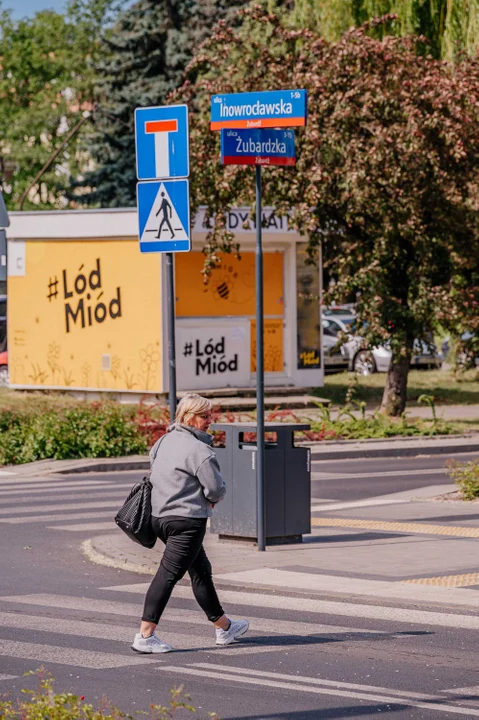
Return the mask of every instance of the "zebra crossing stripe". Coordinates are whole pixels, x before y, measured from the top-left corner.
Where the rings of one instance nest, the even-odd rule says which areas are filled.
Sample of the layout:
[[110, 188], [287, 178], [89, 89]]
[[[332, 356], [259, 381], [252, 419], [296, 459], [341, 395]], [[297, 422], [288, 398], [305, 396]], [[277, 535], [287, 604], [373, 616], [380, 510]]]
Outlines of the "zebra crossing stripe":
[[46, 526], [48, 530], [66, 530], [69, 532], [95, 532], [105, 530], [111, 530], [116, 527], [115, 523], [112, 516], [111, 522], [97, 523], [83, 523], [80, 525], [48, 525]]
[[[421, 702], [417, 700], [410, 699], [405, 695], [380, 695], [373, 686], [369, 692], [362, 692], [343, 689], [337, 689], [333, 687], [319, 687], [312, 684], [298, 683], [296, 676], [289, 676], [291, 681], [283, 681], [260, 677], [262, 673], [255, 671], [232, 670], [230, 666], [221, 665], [221, 670], [210, 670], [194, 666], [163, 666], [158, 669], [162, 672], [175, 672], [180, 674], [218, 679], [223, 683], [228, 682], [237, 682], [245, 684], [256, 685], [318, 695], [325, 695], [343, 698], [348, 698], [392, 705], [403, 705], [453, 714], [465, 715], [469, 717], [479, 717], [479, 711], [467, 708], [430, 702]], [[242, 673], [236, 676], [235, 672]], [[308, 678], [308, 683], [313, 679]]]
[[152, 662], [151, 656], [124, 655], [66, 647], [61, 647], [47, 644], [33, 643], [0, 639], [0, 655], [28, 660], [33, 660], [64, 665], [82, 667], [92, 669], [104, 669], [119, 668], [146, 662]]
[[[0, 602], [29, 605], [70, 611], [75, 610], [106, 615], [116, 615], [139, 619], [141, 615], [143, 598], [139, 603], [132, 603], [56, 595], [24, 595], [20, 596], [0, 597]], [[272, 633], [279, 635], [307, 636], [321, 634], [326, 635], [334, 634], [371, 636], [376, 635], [391, 636], [383, 631], [343, 626], [295, 621], [274, 620], [270, 618], [256, 617], [250, 617], [250, 630], [254, 632]], [[210, 627], [204, 615], [200, 610], [167, 609], [162, 618], [162, 622], [183, 623]], [[0, 613], [0, 621], [5, 616], [12, 613]], [[178, 586], [174, 590], [174, 595], [177, 595]], [[72, 624], [71, 619], [67, 623]], [[192, 593], [190, 589], [190, 598]]]
[[[0, 626], [14, 628], [19, 630], [34, 631], [53, 633], [81, 638], [89, 638], [124, 643], [128, 648], [131, 644], [139, 621], [134, 625], [128, 626], [113, 625], [103, 622], [92, 622], [80, 620], [63, 619], [11, 613], [0, 612]], [[168, 641], [176, 651], [184, 650], [210, 653], [221, 652], [222, 648], [215, 645], [215, 637], [213, 629], [203, 616], [202, 625], [204, 630], [202, 634], [195, 634], [188, 630], [183, 633], [176, 628], [171, 632], [168, 626], [161, 627], [161, 637]], [[254, 646], [244, 647], [240, 645], [231, 648], [233, 655], [270, 652], [278, 649], [273, 647], [258, 647]], [[191, 623], [183, 618], [183, 622]]]
[[[119, 483], [103, 478], [96, 480], [87, 478], [83, 480], [73, 480], [66, 478], [61, 480], [48, 479], [48, 482], [40, 483], [30, 480], [28, 482], [22, 483], [15, 481], [8, 483], [0, 483], [0, 491], [4, 494], [14, 490], [33, 489], [47, 489], [57, 487], [75, 488], [104, 486], [117, 487]], [[130, 487], [134, 484], [133, 482], [123, 483]]]
[[116, 527], [113, 518], [110, 522], [100, 523], [90, 523], [74, 525], [60, 526], [57, 525], [53, 526], [47, 526], [47, 529], [75, 532], [97, 531], [110, 530], [114, 527]]
[[[90, 489], [85, 489], [81, 494], [70, 494], [56, 495], [50, 498], [50, 503], [49, 508], [54, 509], [58, 506], [54, 504], [63, 501], [86, 500], [90, 500], [92, 505], [98, 499], [102, 500], [106, 499], [121, 501], [125, 499], [127, 492], [122, 489], [118, 490], [114, 489], [108, 490], [106, 489], [102, 492], [94, 492]], [[6, 505], [11, 503], [15, 503], [15, 508], [24, 510], [24, 504], [31, 502], [31, 497], [26, 498], [12, 498], [9, 502], [8, 498], [2, 498], [2, 505]], [[71, 507], [77, 507], [76, 504]]]
[[[12, 501], [17, 500], [19, 496], [27, 495], [30, 499], [31, 496], [38, 495], [46, 496], [51, 494], [62, 493], [72, 489], [71, 487], [59, 486], [45, 489], [44, 488], [28, 489], [5, 491], [0, 491], [0, 497], [6, 501], [12, 496]], [[82, 490], [86, 493], [91, 493], [97, 489], [105, 491], [109, 488], [112, 491], [124, 494], [133, 486], [130, 483], [113, 485], [109, 483], [95, 483], [93, 487], [90, 482], [86, 485], [83, 485], [77, 489]], [[90, 497], [92, 495], [86, 495], [86, 497]], [[72, 496], [68, 495], [65, 499]]]
[[470, 699], [475, 700], [479, 700], [479, 685], [475, 685], [475, 686], [459, 688], [451, 688], [446, 690], [440, 691], [448, 694], [455, 694], [465, 696], [465, 697], [460, 698], [465, 700]]
[[23, 486], [18, 490], [16, 485], [10, 489], [0, 488], [0, 496], [5, 497], [5, 496], [35, 493], [46, 493], [49, 489], [52, 493], [54, 490], [61, 491], [68, 489], [84, 489], [92, 490], [96, 488], [110, 488], [114, 489], [123, 488], [132, 488], [132, 483], [117, 484], [106, 482], [87, 481], [79, 483], [80, 482], [73, 483], [69, 482], [61, 484], [57, 483], [40, 487], [38, 485], [34, 484], [27, 486]]
[[371, 691], [377, 691], [412, 699], [423, 700], [439, 700], [441, 696], [400, 690], [377, 686], [373, 686], [351, 683], [340, 681], [274, 672], [258, 670], [251, 670], [230, 666], [218, 665], [211, 663], [195, 663], [191, 666], [195, 667], [220, 671], [225, 670], [229, 672], [247, 675], [283, 680], [299, 681], [310, 685], [329, 686], [350, 690]]
[[42, 477], [34, 478], [30, 477], [20, 476], [10, 473], [10, 479], [6, 480], [0, 478], [0, 487], [4, 486], [11, 487], [9, 486], [30, 485], [34, 484], [39, 485], [45, 484], [51, 484], [55, 483], [60, 484], [65, 481], [65, 478], [49, 477]]
[[49, 513], [57, 511], [72, 510], [98, 509], [103, 508], [112, 508], [117, 507], [117, 503], [115, 499], [97, 502], [92, 499], [88, 502], [82, 503], [73, 503], [53, 505], [52, 504], [35, 506], [31, 505], [23, 506], [19, 507], [18, 505], [14, 508], [2, 508], [0, 511], [0, 516], [9, 515], [13, 515], [19, 512], [20, 509], [22, 513], [40, 513], [44, 512]]
[[[479, 615], [464, 615], [442, 612], [408, 609], [391, 606], [371, 605], [354, 602], [331, 601], [304, 597], [293, 597], [232, 590], [220, 590], [222, 603], [240, 605], [317, 613], [340, 616], [351, 616], [377, 620], [393, 621], [414, 624], [463, 629], [479, 629]], [[107, 586], [100, 589], [114, 591], [144, 594], [148, 586], [147, 582], [127, 585], [113, 586]], [[191, 588], [184, 585], [177, 585], [174, 592], [176, 597], [187, 598], [192, 598]], [[283, 588], [289, 587], [283, 584]]]
[[[63, 513], [57, 514], [25, 516], [4, 518], [0, 517], [0, 524], [27, 524], [53, 522], [62, 522], [66, 520], [80, 520], [100, 518], [110, 518], [110, 527], [114, 526], [113, 516], [119, 507], [119, 503], [115, 503], [110, 510], [104, 510], [92, 512], [84, 512], [80, 511], [76, 513], [67, 514]], [[72, 526], [72, 528], [78, 526]]]
[[0, 673], [0, 681], [5, 680], [15, 679], [19, 677], [21, 677], [20, 676], [4, 674]]

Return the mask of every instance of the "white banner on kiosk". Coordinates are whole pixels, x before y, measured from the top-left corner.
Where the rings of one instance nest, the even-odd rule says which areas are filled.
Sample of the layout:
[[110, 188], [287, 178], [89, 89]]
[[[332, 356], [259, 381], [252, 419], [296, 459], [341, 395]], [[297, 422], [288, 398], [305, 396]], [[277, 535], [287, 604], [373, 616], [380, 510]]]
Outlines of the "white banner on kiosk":
[[245, 387], [249, 385], [250, 375], [250, 329], [248, 320], [238, 320], [233, 324], [217, 323], [205, 324], [204, 320], [200, 326], [192, 322], [178, 319], [176, 333], [177, 373], [179, 390], [195, 390], [230, 387]]

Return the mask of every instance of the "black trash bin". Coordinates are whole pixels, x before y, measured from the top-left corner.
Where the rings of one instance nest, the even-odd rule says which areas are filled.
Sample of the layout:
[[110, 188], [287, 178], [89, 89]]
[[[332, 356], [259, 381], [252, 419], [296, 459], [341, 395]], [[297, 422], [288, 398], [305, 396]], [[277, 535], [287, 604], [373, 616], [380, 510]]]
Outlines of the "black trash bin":
[[[302, 536], [311, 532], [311, 471], [310, 448], [294, 446], [294, 432], [309, 430], [310, 424], [265, 423], [265, 432], [275, 434], [275, 442], [265, 442], [265, 532], [267, 544], [302, 542]], [[211, 521], [211, 532], [219, 535], [220, 539], [257, 540], [257, 443], [244, 440], [248, 433], [256, 433], [256, 423], [222, 423], [212, 425], [211, 429], [226, 432], [225, 447], [214, 448], [227, 486], [226, 497], [215, 507]]]

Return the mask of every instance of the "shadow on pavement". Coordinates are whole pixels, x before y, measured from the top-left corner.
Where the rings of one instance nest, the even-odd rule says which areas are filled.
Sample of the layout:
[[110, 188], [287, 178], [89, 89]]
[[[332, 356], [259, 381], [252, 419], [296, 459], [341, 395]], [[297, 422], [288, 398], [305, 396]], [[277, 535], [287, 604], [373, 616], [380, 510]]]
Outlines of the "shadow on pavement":
[[331, 535], [307, 537], [303, 537], [303, 544], [308, 544], [315, 543], [319, 544], [343, 542], [360, 542], [376, 540], [395, 539], [402, 537], [410, 537], [410, 533], [389, 533], [370, 532], [366, 533], [351, 533], [340, 535]]
[[475, 520], [479, 519], [479, 513], [472, 513], [464, 513], [460, 514], [445, 516], [436, 516], [432, 517], [422, 518], [420, 522], [431, 522], [435, 521], [440, 522], [442, 521], [447, 522], [464, 521]]
[[411, 706], [399, 704], [376, 704], [374, 705], [360, 705], [348, 706], [337, 708], [319, 708], [312, 710], [300, 710], [296, 712], [291, 712], [268, 714], [240, 716], [229, 717], [228, 720], [330, 720], [343, 718], [360, 717], [374, 717], [381, 712], [382, 714], [404, 711]]
[[[242, 637], [241, 642], [235, 643], [230, 647], [257, 647], [268, 646], [287, 647], [314, 645], [352, 641], [362, 641], [375, 642], [384, 641], [401, 637], [406, 637], [428, 635], [434, 635], [432, 631], [387, 632], [375, 634], [366, 632], [336, 633], [324, 633], [316, 635], [265, 635], [249, 637]], [[223, 653], [226, 658], [228, 652], [228, 648], [216, 646], [174, 649], [175, 654], [206, 652]]]

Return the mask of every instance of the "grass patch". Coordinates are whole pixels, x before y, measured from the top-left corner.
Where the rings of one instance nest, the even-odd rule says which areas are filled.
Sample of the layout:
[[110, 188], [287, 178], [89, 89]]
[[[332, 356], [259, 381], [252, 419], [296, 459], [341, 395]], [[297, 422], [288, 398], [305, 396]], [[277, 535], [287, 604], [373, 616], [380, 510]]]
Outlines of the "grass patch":
[[[425, 393], [434, 396], [435, 404], [479, 404], [479, 377], [476, 369], [459, 374], [447, 371], [435, 370], [412, 370], [409, 374], [407, 400], [409, 404], [417, 404], [419, 397]], [[382, 399], [386, 378], [386, 373], [377, 373], [367, 376], [357, 376], [352, 373], [344, 372], [325, 376], [325, 383], [324, 387], [314, 389], [313, 394], [330, 400], [335, 404], [341, 405], [347, 402], [348, 390], [355, 400], [364, 401], [369, 405], [379, 405]]]
[[454, 480], [460, 489], [463, 500], [470, 501], [479, 498], [479, 461], [459, 462], [452, 460], [447, 463], [448, 467], [448, 473]]

